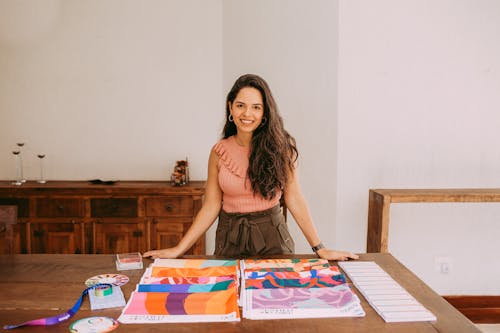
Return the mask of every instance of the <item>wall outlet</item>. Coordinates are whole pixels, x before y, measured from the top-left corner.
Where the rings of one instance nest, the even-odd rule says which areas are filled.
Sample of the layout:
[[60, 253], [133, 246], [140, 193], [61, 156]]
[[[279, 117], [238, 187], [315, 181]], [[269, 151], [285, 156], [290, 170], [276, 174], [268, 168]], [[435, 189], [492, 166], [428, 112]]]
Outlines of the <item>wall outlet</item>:
[[439, 273], [442, 274], [450, 274], [452, 270], [452, 262], [451, 257], [441, 256], [439, 256], [434, 258], [434, 270]]

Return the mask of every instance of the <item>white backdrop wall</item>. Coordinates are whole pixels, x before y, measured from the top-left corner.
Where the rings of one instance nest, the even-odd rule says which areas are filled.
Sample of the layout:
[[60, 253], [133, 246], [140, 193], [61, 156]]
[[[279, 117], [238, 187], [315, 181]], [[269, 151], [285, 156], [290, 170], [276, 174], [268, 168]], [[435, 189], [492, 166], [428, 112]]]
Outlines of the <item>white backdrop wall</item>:
[[212, 142], [216, 141], [221, 97], [222, 73], [222, 6], [220, 1], [187, 0], [183, 1], [88, 0], [50, 0], [34, 1], [1, 0], [0, 5], [0, 179], [11, 179], [15, 177], [14, 161], [11, 151], [17, 141], [25, 141], [24, 162], [24, 174], [29, 180], [38, 177], [38, 162], [35, 155], [40, 152], [46, 153], [46, 171], [48, 179], [136, 179], [155, 180], [168, 179], [176, 160], [188, 157], [192, 165], [191, 176], [195, 179], [205, 179], [207, 161]]
[[[491, 0], [471, 1], [467, 0], [455, 1], [386, 0], [382, 1], [340, 1], [339, 44], [338, 168], [337, 239], [339, 246], [365, 251], [368, 188], [407, 188], [500, 187], [500, 89], [500, 2]], [[500, 227], [498, 220], [500, 205], [444, 204], [401, 205], [392, 208], [389, 242], [389, 250], [441, 294], [499, 294], [500, 262], [498, 258]], [[453, 264], [448, 274], [441, 274], [434, 269], [436, 257], [448, 257]]]
[[[37, 178], [36, 152], [46, 153], [48, 179], [166, 179], [176, 159], [189, 156], [193, 178], [205, 179], [209, 150], [219, 137], [224, 117], [224, 96], [240, 73], [258, 73], [268, 81], [278, 102], [288, 130], [297, 138], [300, 152], [300, 173], [303, 190], [322, 238], [332, 247], [365, 252], [368, 189], [379, 187], [499, 187], [500, 161], [499, 144], [500, 68], [500, 3], [494, 0], [317, 1], [281, 0], [264, 1], [222, 0], [118, 1], [0, 0], [0, 179], [14, 179], [14, 161], [11, 152], [18, 140], [27, 142], [23, 151], [26, 177]], [[439, 292], [445, 294], [500, 294], [498, 254], [498, 205], [401, 205], [392, 206], [389, 250]], [[450, 259], [451, 271], [442, 275], [434, 270], [436, 256]], [[292, 220], [291, 228], [297, 243], [297, 252], [311, 252]], [[213, 228], [207, 238], [207, 252], [213, 252]], [[480, 266], [479, 259], [493, 264]]]

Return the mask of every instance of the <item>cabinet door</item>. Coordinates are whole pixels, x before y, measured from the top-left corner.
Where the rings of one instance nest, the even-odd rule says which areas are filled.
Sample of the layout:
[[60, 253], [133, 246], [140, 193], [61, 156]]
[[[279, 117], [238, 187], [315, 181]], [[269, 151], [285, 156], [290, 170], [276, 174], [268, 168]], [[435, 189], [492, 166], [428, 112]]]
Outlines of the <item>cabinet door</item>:
[[117, 222], [113, 221], [98, 221], [93, 224], [94, 226], [94, 253], [99, 254], [110, 254], [136, 252], [144, 252], [146, 248], [145, 224], [142, 222], [130, 222], [128, 223], [124, 221]]
[[[193, 219], [187, 218], [165, 219], [161, 219], [155, 218], [151, 224], [151, 249], [158, 249], [169, 248], [177, 245], [191, 225]], [[204, 249], [204, 235], [184, 254], [205, 254]]]
[[86, 252], [83, 246], [84, 232], [84, 224], [80, 222], [68, 221], [69, 222], [33, 223], [29, 223], [29, 230], [31, 242], [31, 253], [72, 254], [78, 254]]
[[28, 217], [29, 215], [29, 198], [9, 198], [3, 197], [1, 198], [0, 199], [0, 205], [13, 205], [18, 207], [17, 217], [20, 218]]
[[[20, 224], [16, 224], [11, 226], [12, 230], [8, 230], [8, 226], [4, 224], [0, 223], [0, 254], [10, 254], [27, 253], [21, 250], [21, 234], [20, 230], [21, 228]], [[10, 253], [9, 246], [12, 246], [12, 253]], [[12, 241], [12, 245], [10, 244]]]

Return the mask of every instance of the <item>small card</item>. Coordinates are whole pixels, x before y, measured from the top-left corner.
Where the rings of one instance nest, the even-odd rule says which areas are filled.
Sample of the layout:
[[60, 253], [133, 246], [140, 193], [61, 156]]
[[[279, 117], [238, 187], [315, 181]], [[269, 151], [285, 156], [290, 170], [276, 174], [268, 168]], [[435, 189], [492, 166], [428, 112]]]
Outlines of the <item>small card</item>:
[[142, 256], [137, 252], [135, 253], [131, 253], [117, 254], [116, 265], [117, 270], [122, 271], [120, 270], [125, 270], [142, 269], [143, 267]]

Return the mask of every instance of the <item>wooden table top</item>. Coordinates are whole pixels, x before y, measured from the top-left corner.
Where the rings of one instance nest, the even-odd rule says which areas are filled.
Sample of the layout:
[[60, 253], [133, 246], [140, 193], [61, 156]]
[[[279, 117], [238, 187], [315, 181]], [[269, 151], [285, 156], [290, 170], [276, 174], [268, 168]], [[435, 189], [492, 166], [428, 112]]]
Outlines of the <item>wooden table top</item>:
[[[222, 323], [162, 324], [122, 324], [113, 332], [151, 332], [161, 330], [171, 332], [260, 332], [356, 332], [417, 332], [421, 333], [432, 332], [480, 332], [471, 322], [431, 289], [390, 254], [386, 253], [360, 254], [360, 260], [375, 261], [401, 285], [438, 318], [436, 322], [387, 323], [375, 312], [357, 290], [367, 317], [357, 318], [333, 318], [274, 320], [250, 320], [241, 318], [241, 322]], [[56, 315], [64, 312], [72, 306], [86, 286], [84, 282], [92, 276], [109, 273], [117, 273], [113, 255], [78, 255], [33, 254], [29, 255], [0, 255], [0, 325], [15, 324], [29, 320]], [[86, 297], [80, 310], [70, 319], [55, 326], [19, 328], [12, 332], [68, 332], [69, 325], [78, 319], [91, 316], [107, 316], [117, 319], [121, 312], [121, 308], [91, 311], [89, 307], [89, 302]], [[119, 271], [130, 278], [130, 282], [122, 287], [126, 301], [145, 270]], [[145, 259], [145, 267], [153, 261]], [[311, 257], [313, 256], [297, 255], [295, 257]]]

